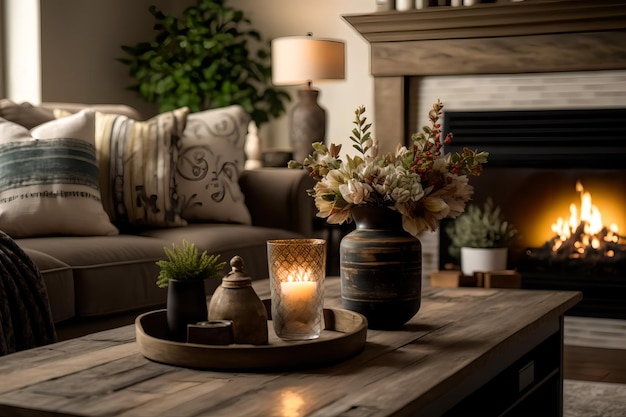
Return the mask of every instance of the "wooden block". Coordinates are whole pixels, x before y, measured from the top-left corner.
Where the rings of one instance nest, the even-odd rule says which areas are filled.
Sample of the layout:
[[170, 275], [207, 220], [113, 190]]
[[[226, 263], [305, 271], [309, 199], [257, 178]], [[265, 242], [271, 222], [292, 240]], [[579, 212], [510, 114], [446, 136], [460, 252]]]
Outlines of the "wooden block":
[[228, 345], [234, 343], [234, 338], [232, 325], [232, 321], [228, 320], [214, 320], [210, 321], [206, 321], [195, 324], [188, 324], [187, 342], [194, 343], [212, 345]]
[[446, 287], [472, 287], [476, 286], [476, 281], [475, 277], [469, 276], [464, 276], [460, 270], [446, 270], [442, 271], [438, 271], [434, 272], [430, 275], [430, 280], [431, 286]]
[[483, 273], [484, 285], [485, 288], [521, 288], [521, 275], [517, 271], [511, 270], [502, 270], [500, 271], [489, 271]]
[[474, 272], [474, 278], [476, 282], [476, 286], [479, 287], [484, 287], [484, 280], [485, 272], [481, 272], [478, 271]]

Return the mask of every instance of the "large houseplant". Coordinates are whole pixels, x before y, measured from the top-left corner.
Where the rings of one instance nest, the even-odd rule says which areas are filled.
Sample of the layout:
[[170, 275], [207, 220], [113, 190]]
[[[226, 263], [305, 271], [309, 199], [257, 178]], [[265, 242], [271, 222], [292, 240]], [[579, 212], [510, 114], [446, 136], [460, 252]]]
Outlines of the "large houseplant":
[[470, 204], [464, 213], [447, 225], [445, 230], [452, 242], [448, 248], [450, 255], [461, 260], [462, 272], [466, 275], [471, 275], [476, 271], [502, 270], [506, 269], [508, 248], [518, 233], [514, 225], [508, 222], [503, 215], [500, 207], [494, 203], [490, 197], [485, 200], [483, 205]]
[[182, 248], [173, 243], [172, 249], [164, 248], [167, 259], [157, 261], [156, 264], [161, 268], [157, 280], [157, 285], [162, 288], [168, 287], [167, 302], [167, 320], [168, 330], [171, 338], [178, 341], [185, 341], [187, 334], [187, 325], [208, 320], [208, 313], [204, 283], [205, 279], [218, 277], [221, 270], [225, 266], [225, 262], [219, 262], [219, 255], [210, 255], [205, 251], [200, 253], [195, 245], [183, 240]]
[[267, 46], [261, 43], [262, 38], [259, 32], [249, 27], [250, 23], [242, 11], [228, 6], [225, 0], [198, 0], [196, 5], [186, 8], [181, 17], [169, 16], [152, 5], [149, 10], [156, 20], [154, 27], [157, 33], [153, 41], [121, 47], [130, 56], [118, 60], [129, 67], [129, 74], [137, 83], [128, 88], [138, 92], [147, 102], [158, 104], [161, 112], [185, 106], [192, 112], [235, 104], [240, 104], [259, 126], [268, 121], [272, 117], [277, 117], [285, 112], [285, 102], [291, 99], [286, 92], [270, 86], [271, 68]]

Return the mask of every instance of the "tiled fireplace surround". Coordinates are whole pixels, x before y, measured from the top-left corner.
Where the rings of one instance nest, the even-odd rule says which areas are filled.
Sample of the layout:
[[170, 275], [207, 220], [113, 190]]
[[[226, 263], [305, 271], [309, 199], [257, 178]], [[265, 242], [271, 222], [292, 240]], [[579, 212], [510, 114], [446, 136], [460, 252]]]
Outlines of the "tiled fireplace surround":
[[[384, 136], [394, 138], [407, 136], [426, 123], [428, 110], [437, 99], [441, 99], [448, 111], [548, 110], [563, 109], [626, 108], [626, 45], [622, 40], [626, 35], [626, 9], [621, 1], [590, 2], [582, 0], [528, 0], [519, 2], [461, 8], [439, 8], [407, 12], [382, 12], [366, 15], [355, 15], [344, 17], [371, 45], [371, 71], [375, 81], [376, 133], [379, 140]], [[428, 233], [421, 236], [423, 247], [423, 276], [427, 275], [439, 268], [439, 233]], [[389, 152], [394, 145], [382, 142], [381, 149]]]
[[[447, 111], [500, 110], [582, 109], [603, 108], [626, 108], [626, 70], [614, 71], [588, 71], [582, 72], [494, 75], [442, 76], [422, 77], [417, 84], [419, 101], [417, 121], [426, 121], [429, 108], [437, 99], [441, 99]], [[426, 233], [421, 236], [423, 247], [424, 276], [438, 269], [439, 249], [439, 233]]]

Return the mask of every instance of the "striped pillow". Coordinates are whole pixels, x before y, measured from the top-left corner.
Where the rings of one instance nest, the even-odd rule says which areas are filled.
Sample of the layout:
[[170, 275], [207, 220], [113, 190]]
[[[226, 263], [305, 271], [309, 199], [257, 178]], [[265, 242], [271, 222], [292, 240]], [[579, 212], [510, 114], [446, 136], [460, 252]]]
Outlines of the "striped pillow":
[[182, 209], [176, 190], [175, 170], [180, 142], [186, 123], [188, 109], [185, 107], [169, 112], [162, 113], [146, 121], [137, 121], [123, 115], [97, 113], [96, 122], [96, 146], [100, 171], [100, 187], [102, 192], [104, 208], [115, 224], [121, 227], [138, 226], [154, 226], [159, 227], [184, 226], [187, 222], [180, 217]]
[[114, 235], [118, 232], [103, 209], [98, 182], [98, 170], [94, 142], [94, 112], [84, 111], [63, 119], [50, 121], [34, 128], [30, 131], [24, 127], [0, 118], [0, 229], [14, 238], [49, 235]]

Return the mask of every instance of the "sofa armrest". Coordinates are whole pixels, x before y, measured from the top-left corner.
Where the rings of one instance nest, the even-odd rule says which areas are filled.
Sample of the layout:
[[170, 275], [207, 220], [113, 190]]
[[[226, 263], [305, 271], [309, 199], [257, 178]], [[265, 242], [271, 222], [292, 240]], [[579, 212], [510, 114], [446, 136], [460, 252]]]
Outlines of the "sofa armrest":
[[306, 237], [312, 237], [312, 226], [315, 212], [314, 199], [307, 195], [306, 190], [312, 188], [315, 183], [305, 170], [282, 168], [263, 168], [252, 170], [244, 170], [240, 178], [240, 183], [245, 199], [246, 204], [250, 212], [253, 225], [258, 226], [284, 229], [294, 231]]

